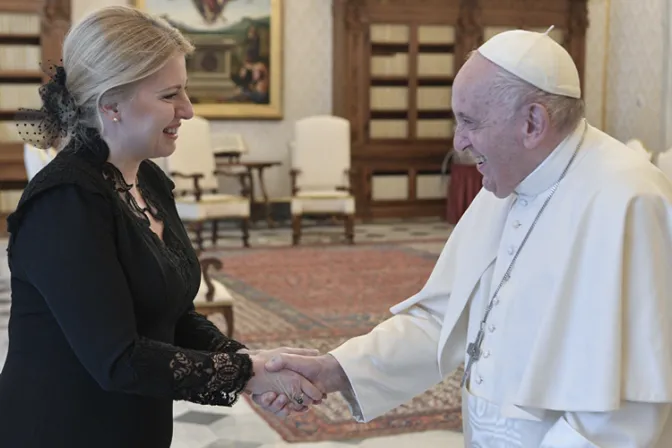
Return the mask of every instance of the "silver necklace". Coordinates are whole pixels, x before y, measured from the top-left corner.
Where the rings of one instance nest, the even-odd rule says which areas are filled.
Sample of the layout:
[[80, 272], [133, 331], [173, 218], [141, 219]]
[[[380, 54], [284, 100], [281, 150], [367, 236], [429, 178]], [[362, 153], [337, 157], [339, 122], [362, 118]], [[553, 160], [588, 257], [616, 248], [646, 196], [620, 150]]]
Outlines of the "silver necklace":
[[583, 143], [587, 129], [587, 124], [586, 122], [581, 138], [576, 147], [572, 156], [558, 179], [551, 188], [550, 193], [545, 200], [513, 257], [506, 271], [491, 298], [481, 321], [479, 330], [474, 341], [468, 344], [467, 353], [469, 357], [461, 382], [461, 387], [464, 387], [470, 377], [473, 365], [480, 359], [482, 352], [481, 346], [484, 339], [485, 331], [487, 320], [495, 302], [496, 297], [503, 286], [510, 278], [515, 263], [522, 249], [543, 212], [556, 191], [558, 186], [567, 173], [579, 150]]

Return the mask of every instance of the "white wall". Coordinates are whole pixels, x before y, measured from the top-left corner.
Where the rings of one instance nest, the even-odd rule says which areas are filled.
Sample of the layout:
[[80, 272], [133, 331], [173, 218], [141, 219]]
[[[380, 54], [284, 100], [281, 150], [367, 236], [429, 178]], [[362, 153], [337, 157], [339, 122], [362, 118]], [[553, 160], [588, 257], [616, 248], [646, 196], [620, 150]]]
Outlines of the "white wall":
[[666, 42], [670, 32], [666, 17], [669, 0], [589, 0], [589, 21], [585, 92], [588, 118], [591, 122], [620, 140], [639, 137], [650, 150], [660, 151], [667, 147], [665, 132], [670, 122], [665, 113], [669, 108], [670, 98], [663, 94], [671, 78], [664, 73], [671, 57]]

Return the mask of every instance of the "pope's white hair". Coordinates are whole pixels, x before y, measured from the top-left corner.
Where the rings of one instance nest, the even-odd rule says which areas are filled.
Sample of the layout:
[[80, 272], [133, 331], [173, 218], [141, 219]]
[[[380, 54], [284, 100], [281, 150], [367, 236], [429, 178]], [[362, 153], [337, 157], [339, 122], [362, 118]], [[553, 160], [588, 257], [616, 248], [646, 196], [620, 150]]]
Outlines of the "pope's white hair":
[[[551, 127], [561, 132], [568, 132], [578, 125], [581, 119], [585, 117], [585, 105], [584, 100], [550, 93], [542, 90], [518, 77], [501, 67], [497, 67], [495, 76], [489, 90], [491, 97], [510, 112], [511, 116], [523, 106], [535, 103], [543, 106], [548, 113]], [[470, 53], [469, 57], [474, 56], [475, 51]]]

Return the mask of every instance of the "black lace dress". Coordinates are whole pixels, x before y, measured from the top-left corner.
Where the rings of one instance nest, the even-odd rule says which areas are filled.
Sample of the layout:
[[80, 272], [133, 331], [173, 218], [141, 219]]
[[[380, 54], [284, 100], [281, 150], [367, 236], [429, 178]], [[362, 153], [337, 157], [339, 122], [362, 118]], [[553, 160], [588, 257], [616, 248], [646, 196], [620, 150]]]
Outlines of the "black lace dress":
[[128, 187], [114, 166], [96, 160], [86, 148], [66, 148], [33, 179], [25, 191], [17, 209], [8, 219], [10, 238], [8, 249], [12, 291], [8, 356], [0, 377], [0, 445], [10, 448], [136, 448], [168, 448], [172, 442], [172, 400], [186, 400], [203, 404], [232, 406], [252, 375], [250, 356], [235, 353], [244, 346], [224, 336], [212, 323], [194, 311], [192, 302], [200, 284], [200, 265], [176, 211], [172, 192], [173, 184], [155, 164], [145, 160], [139, 169], [138, 186], [151, 211], [164, 223], [163, 240], [150, 230], [147, 218], [124, 192]]

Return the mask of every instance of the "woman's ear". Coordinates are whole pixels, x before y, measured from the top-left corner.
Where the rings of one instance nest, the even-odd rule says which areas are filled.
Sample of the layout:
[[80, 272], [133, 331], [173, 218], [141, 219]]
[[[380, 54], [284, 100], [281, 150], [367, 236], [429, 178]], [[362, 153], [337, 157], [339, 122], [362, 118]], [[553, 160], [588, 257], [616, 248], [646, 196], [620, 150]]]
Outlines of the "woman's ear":
[[107, 104], [102, 104], [100, 107], [100, 111], [102, 115], [112, 121], [120, 121], [119, 113], [118, 108], [118, 103], [109, 103]]

